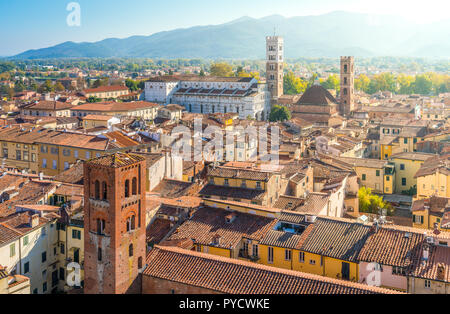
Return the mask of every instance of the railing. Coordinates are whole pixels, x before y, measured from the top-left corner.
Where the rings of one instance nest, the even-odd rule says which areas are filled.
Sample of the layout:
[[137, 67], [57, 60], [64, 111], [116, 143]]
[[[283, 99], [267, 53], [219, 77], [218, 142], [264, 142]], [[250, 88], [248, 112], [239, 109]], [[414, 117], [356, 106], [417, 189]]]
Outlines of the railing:
[[250, 255], [249, 252], [243, 249], [242, 248], [239, 252], [239, 258], [242, 258], [247, 259], [253, 262], [256, 262], [260, 260], [260, 256]]

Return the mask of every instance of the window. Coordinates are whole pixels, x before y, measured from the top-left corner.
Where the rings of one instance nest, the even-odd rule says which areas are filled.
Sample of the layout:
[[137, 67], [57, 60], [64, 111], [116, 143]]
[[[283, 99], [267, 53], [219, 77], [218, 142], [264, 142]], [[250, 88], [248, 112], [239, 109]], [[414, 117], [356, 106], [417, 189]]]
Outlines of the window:
[[423, 224], [424, 222], [424, 216], [421, 216], [413, 215], [413, 219], [414, 223], [419, 224]]
[[23, 154], [23, 160], [25, 161], [29, 161], [29, 152], [28, 151], [24, 151]]
[[408, 138], [404, 138], [404, 144], [408, 144]]
[[95, 181], [95, 196], [94, 196], [96, 200], [100, 199], [100, 183], [97, 179], [97, 181]]
[[44, 153], [48, 153], [48, 147], [44, 145], [42, 146], [41, 147], [41, 152]]
[[77, 239], [81, 240], [81, 231], [73, 229], [72, 232], [72, 237], [73, 239]]
[[47, 258], [47, 254], [48, 253], [44, 252], [42, 254], [42, 263], [46, 262]]
[[380, 170], [376, 170], [376, 176], [379, 177], [380, 177]]
[[71, 153], [69, 149], [63, 149], [63, 155], [68, 157], [69, 155], [70, 157]]
[[105, 220], [97, 219], [97, 234], [102, 235], [104, 235], [105, 228], [106, 222], [105, 224]]
[[66, 280], [65, 279], [65, 269], [61, 267], [59, 270], [59, 279], [62, 281]]
[[144, 258], [140, 257], [138, 259], [138, 269], [142, 269], [143, 267], [143, 259]]
[[47, 290], [47, 282], [44, 282], [43, 285], [43, 292], [46, 292]]
[[132, 195], [137, 195], [137, 180], [138, 179], [134, 178], [132, 180]]
[[299, 252], [299, 261], [300, 263], [304, 263], [305, 261], [305, 253], [303, 252]]
[[407, 184], [407, 179], [406, 178], [402, 178], [402, 186], [406, 186]]
[[316, 261], [314, 260], [310, 260], [309, 264], [310, 262], [310, 265], [316, 265]]
[[387, 176], [386, 179], [387, 182], [390, 182], [390, 176]]
[[37, 154], [33, 153], [31, 155], [31, 160], [32, 162], [36, 162], [36, 155]]
[[69, 163], [68, 162], [64, 162], [64, 170], [68, 170], [69, 168]]
[[78, 150], [74, 150], [74, 157], [77, 158], [78, 158], [79, 154]]
[[60, 252], [61, 254], [65, 254], [65, 247], [64, 243], [61, 243], [60, 248]]
[[125, 191], [125, 198], [131, 197], [130, 196], [130, 182], [131, 181], [127, 180], [125, 182], [124, 193]]
[[88, 158], [88, 161], [91, 157], [91, 156], [90, 152], [86, 152], [85, 155], [87, 160]]
[[51, 147], [51, 154], [56, 155], [59, 153], [59, 149], [56, 147]]
[[252, 254], [254, 257], [258, 257], [259, 255], [259, 246], [256, 244], [255, 243], [252, 247]]
[[258, 189], [262, 189], [261, 182], [256, 182], [256, 188]]
[[403, 171], [405, 170], [405, 165], [403, 164], [400, 165], [400, 170]]
[[10, 245], [10, 257], [14, 257], [16, 253], [15, 252], [15, 243], [14, 243]]
[[224, 181], [224, 185], [227, 186], [229, 186], [229, 179], [225, 179]]
[[133, 244], [130, 244], [129, 247], [129, 257], [133, 257]]
[[21, 160], [21, 152], [22, 151], [18, 150], [16, 152], [16, 160], [20, 160], [19, 161]]
[[396, 266], [393, 266], [392, 269], [392, 274], [395, 275], [401, 275], [405, 276], [406, 274], [406, 272], [404, 268]]
[[429, 280], [425, 280], [425, 288], [429, 289], [431, 286], [431, 281]]
[[29, 272], [30, 265], [29, 262], [26, 262], [24, 265], [24, 272], [25, 274]]
[[29, 241], [29, 236], [28, 235], [24, 237], [23, 244], [24, 246], [28, 245]]
[[362, 177], [362, 181], [366, 181], [366, 174], [363, 174]]
[[101, 263], [102, 259], [102, 249], [100, 246], [98, 249], [98, 261], [100, 261]]
[[5, 149], [4, 147], [3, 152], [3, 157], [7, 159], [8, 159], [8, 149]]
[[107, 190], [107, 184], [106, 182], [102, 182], [102, 192], [103, 200], [107, 200], [107, 195], [108, 197]]
[[272, 265], [273, 261], [273, 256], [274, 258], [273, 251], [273, 247], [268, 247], [268, 263], [271, 263]]
[[286, 261], [290, 261], [291, 260], [291, 256], [292, 252], [291, 250], [287, 250], [286, 248], [285, 253], [285, 259]]
[[52, 167], [55, 171], [57, 168], [57, 162], [58, 161], [54, 160], [52, 162]]

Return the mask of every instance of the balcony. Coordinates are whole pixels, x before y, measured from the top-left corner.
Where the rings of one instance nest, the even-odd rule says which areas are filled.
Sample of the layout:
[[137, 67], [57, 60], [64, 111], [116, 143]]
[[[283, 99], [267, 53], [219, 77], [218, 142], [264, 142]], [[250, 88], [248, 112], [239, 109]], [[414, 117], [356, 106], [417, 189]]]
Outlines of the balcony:
[[261, 259], [260, 258], [259, 256], [251, 255], [250, 256], [249, 252], [243, 249], [240, 249], [239, 254], [239, 258], [241, 258], [249, 260], [253, 262], [257, 262]]

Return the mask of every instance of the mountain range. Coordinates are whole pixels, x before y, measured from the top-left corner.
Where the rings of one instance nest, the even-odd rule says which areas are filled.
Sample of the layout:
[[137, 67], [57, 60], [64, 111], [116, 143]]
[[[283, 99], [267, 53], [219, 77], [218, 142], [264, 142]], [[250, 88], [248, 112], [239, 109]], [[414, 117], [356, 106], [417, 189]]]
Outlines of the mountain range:
[[134, 36], [123, 39], [112, 38], [92, 43], [83, 43], [67, 42], [48, 48], [26, 51], [12, 58], [21, 59], [77, 58], [93, 57], [108, 58], [112, 57], [155, 58], [195, 58], [218, 59], [265, 59], [265, 37], [276, 34], [284, 37], [286, 58], [311, 57], [338, 57], [342, 55], [351, 55], [359, 57], [384, 56], [450, 57], [450, 19], [430, 24], [419, 25], [400, 17], [385, 15], [374, 15], [337, 11], [323, 15], [294, 17], [287, 18], [277, 15], [256, 19], [249, 17], [243, 17], [225, 24], [194, 27], [161, 32], [148, 36]]

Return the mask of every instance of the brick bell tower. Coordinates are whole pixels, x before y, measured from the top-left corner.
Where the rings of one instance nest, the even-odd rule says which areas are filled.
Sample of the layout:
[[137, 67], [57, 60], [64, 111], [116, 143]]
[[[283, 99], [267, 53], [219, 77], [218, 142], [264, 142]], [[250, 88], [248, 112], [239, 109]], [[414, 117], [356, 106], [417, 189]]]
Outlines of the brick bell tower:
[[84, 234], [85, 257], [84, 266], [85, 282], [84, 293], [89, 294], [136, 294], [141, 292], [141, 278], [140, 273], [145, 264], [146, 247], [145, 182], [145, 159], [139, 155], [131, 154], [117, 153], [86, 162], [84, 166]]
[[283, 80], [284, 78], [284, 41], [283, 37], [275, 36], [266, 37], [266, 78], [269, 90], [271, 93], [271, 98], [272, 105], [276, 105], [279, 97], [281, 97], [284, 93], [284, 84]]
[[347, 56], [345, 57], [341, 57], [341, 74], [340, 81], [341, 79], [340, 88], [340, 115], [347, 116], [355, 109], [354, 104], [354, 57]]

